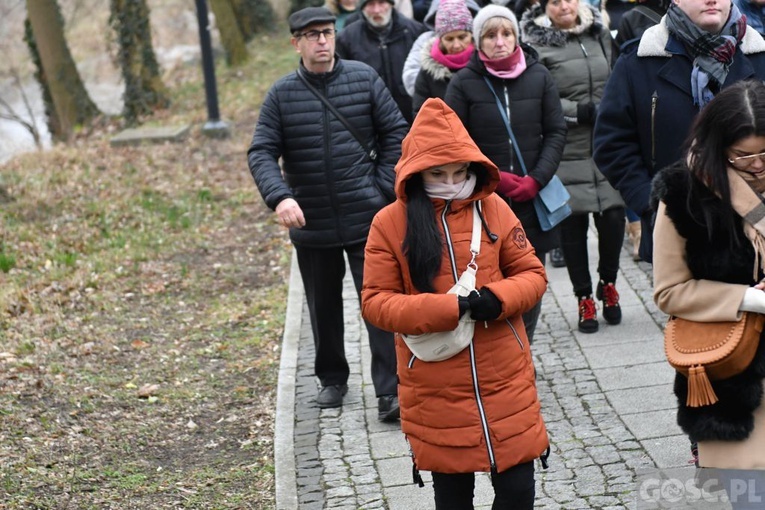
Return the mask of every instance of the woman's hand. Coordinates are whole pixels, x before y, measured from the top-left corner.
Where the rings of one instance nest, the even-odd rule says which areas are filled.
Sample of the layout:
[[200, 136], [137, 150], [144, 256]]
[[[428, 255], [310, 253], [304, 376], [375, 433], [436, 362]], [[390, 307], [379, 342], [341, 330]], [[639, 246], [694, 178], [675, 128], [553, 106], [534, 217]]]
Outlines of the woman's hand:
[[521, 177], [515, 174], [508, 172], [500, 171], [500, 182], [497, 186], [496, 191], [502, 194], [502, 195], [509, 196], [510, 191], [517, 187], [518, 184], [521, 179]]
[[532, 200], [538, 193], [541, 187], [540, 184], [532, 177], [527, 175], [520, 178], [515, 188], [509, 191], [508, 196], [513, 200], [519, 202], [526, 202]]
[[472, 319], [479, 321], [485, 321], [494, 320], [498, 318], [502, 310], [502, 305], [498, 298], [487, 288], [483, 287], [478, 291], [474, 291], [467, 297], [471, 312]]
[[[761, 289], [759, 289], [755, 286], [746, 289], [744, 297], [738, 310], [747, 311], [765, 314], [765, 292]], [[762, 281], [758, 286], [763, 284]]]

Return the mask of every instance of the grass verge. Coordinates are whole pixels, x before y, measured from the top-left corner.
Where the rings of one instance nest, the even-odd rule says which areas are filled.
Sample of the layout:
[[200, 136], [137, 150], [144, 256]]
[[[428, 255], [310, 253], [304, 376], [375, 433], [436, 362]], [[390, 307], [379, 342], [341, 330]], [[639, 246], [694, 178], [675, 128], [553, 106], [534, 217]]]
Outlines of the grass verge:
[[232, 136], [225, 140], [208, 139], [199, 132], [207, 117], [199, 62], [177, 68], [167, 79], [174, 104], [147, 121], [153, 125], [193, 123], [192, 135], [183, 143], [112, 149], [108, 143], [116, 128], [107, 123], [47, 152], [22, 155], [0, 167], [0, 509], [274, 509], [273, 433], [276, 380], [285, 309], [290, 252], [287, 237], [261, 201], [248, 170], [245, 155], [263, 96], [271, 83], [298, 63], [283, 29], [273, 35], [260, 36], [251, 44], [251, 61], [241, 69], [217, 68], [221, 115], [232, 127]]

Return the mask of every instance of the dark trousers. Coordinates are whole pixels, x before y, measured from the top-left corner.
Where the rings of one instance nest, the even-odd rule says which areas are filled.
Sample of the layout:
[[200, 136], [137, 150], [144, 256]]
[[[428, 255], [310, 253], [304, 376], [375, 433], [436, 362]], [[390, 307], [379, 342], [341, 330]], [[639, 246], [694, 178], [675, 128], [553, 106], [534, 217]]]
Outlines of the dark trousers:
[[[347, 268], [343, 254], [346, 253], [359, 301], [363, 278], [364, 252], [365, 242], [350, 246], [323, 249], [315, 248], [295, 247], [308, 305], [316, 353], [315, 360], [315, 373], [323, 386], [347, 384], [349, 369], [344, 350], [343, 279]], [[393, 335], [366, 322], [372, 358], [372, 378], [377, 396], [397, 394], [396, 358]]]
[[[589, 225], [589, 213], [573, 214], [563, 221], [561, 225], [561, 240], [563, 253], [574, 293], [578, 298], [592, 295], [593, 289], [589, 268], [587, 241]], [[615, 207], [599, 213], [593, 213], [594, 222], [598, 233], [598, 250], [599, 254], [598, 271], [600, 280], [609, 283], [615, 282], [619, 268], [619, 260], [624, 238], [625, 226], [625, 210], [621, 207]]]
[[[541, 298], [534, 307], [528, 311], [522, 314], [522, 317], [526, 331], [528, 340], [530, 344], [532, 343], [535, 330], [541, 312], [542, 298]], [[537, 251], [536, 255], [544, 266], [547, 252], [541, 252]]]
[[[492, 510], [532, 510], [534, 506], [535, 491], [534, 466], [532, 461], [512, 467], [505, 471], [492, 476], [492, 483], [495, 494]], [[432, 472], [436, 506], [436, 510], [473, 510], [474, 483], [475, 479], [474, 473], [456, 474], [447, 474]]]

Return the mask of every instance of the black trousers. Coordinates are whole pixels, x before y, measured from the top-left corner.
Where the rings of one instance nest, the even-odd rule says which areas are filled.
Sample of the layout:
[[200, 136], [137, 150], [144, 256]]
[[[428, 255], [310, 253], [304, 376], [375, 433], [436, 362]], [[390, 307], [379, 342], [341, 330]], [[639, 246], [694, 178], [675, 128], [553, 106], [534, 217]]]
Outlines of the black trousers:
[[[528, 311], [522, 314], [522, 317], [530, 345], [533, 342], [533, 338], [536, 326], [541, 312], [542, 302], [542, 298], [541, 298], [534, 307]], [[544, 266], [547, 252], [541, 252], [537, 251], [536, 255], [542, 263]]]
[[[534, 506], [535, 492], [534, 469], [533, 461], [515, 466], [505, 471], [492, 476], [492, 483], [495, 494], [492, 510], [532, 510]], [[432, 472], [436, 506], [436, 510], [474, 510], [473, 504], [475, 473], [457, 474], [447, 474]]]
[[[574, 293], [578, 298], [592, 295], [593, 289], [589, 268], [587, 244], [587, 238], [589, 226], [589, 213], [571, 215], [561, 223], [561, 240], [563, 253]], [[615, 283], [619, 267], [619, 260], [624, 238], [625, 226], [625, 211], [623, 207], [615, 207], [602, 212], [592, 214], [598, 234], [598, 268], [599, 278], [605, 282]]]
[[[315, 359], [315, 373], [323, 386], [346, 384], [349, 376], [349, 369], [344, 349], [343, 280], [345, 275], [346, 265], [343, 253], [347, 254], [349, 265], [359, 301], [363, 278], [364, 254], [365, 242], [350, 246], [331, 248], [310, 248], [294, 246], [304, 286], [310, 316], [316, 354]], [[397, 394], [396, 358], [393, 335], [366, 322], [372, 358], [372, 378], [377, 396]]]

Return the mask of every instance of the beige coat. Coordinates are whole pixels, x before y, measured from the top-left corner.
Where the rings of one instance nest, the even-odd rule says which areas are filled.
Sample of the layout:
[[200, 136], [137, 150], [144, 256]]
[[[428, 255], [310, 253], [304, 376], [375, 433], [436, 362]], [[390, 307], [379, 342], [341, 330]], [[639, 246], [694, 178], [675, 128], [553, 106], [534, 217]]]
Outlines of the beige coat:
[[[665, 205], [660, 202], [653, 234], [654, 244], [653, 270], [654, 276], [654, 299], [660, 309], [668, 314], [702, 322], [739, 320], [740, 316], [739, 308], [748, 286], [707, 280], [694, 280], [684, 258], [677, 255], [685, 253], [685, 239], [680, 236], [665, 212]], [[754, 430], [745, 441], [709, 441], [699, 442], [699, 462], [701, 467], [741, 469], [765, 469], [765, 406], [761, 405], [754, 414]]]

